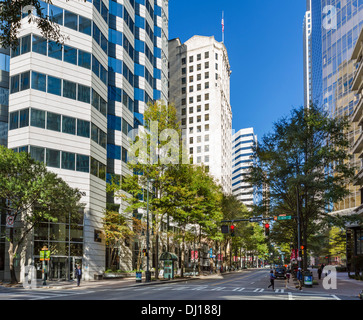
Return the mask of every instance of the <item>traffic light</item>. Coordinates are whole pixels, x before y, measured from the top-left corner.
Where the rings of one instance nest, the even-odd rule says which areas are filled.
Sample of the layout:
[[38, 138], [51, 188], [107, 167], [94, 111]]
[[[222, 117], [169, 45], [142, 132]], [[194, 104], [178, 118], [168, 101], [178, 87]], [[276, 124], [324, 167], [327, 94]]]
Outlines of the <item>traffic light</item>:
[[230, 232], [232, 237], [234, 237], [235, 236], [234, 231], [235, 231], [235, 227], [236, 226], [232, 225], [230, 227]]
[[268, 236], [269, 234], [270, 226], [267, 222], [265, 225], [265, 235]]

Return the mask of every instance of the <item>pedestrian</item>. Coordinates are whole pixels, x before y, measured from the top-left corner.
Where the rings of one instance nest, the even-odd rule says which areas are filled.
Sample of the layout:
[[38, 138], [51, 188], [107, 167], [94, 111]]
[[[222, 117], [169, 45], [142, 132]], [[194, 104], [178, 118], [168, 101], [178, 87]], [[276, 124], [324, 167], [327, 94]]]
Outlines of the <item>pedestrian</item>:
[[271, 270], [270, 273], [270, 285], [268, 287], [269, 289], [272, 285], [272, 289], [274, 290], [274, 281], [276, 277], [273, 272], [273, 270]]
[[318, 267], [318, 279], [320, 280], [321, 279], [322, 271], [322, 265], [319, 269]]
[[75, 274], [77, 281], [77, 285], [79, 288], [81, 280], [82, 276], [82, 271], [80, 265], [78, 265], [76, 271], [75, 269]]
[[286, 278], [288, 284], [291, 276], [291, 270], [289, 269], [287, 269], [286, 274]]
[[297, 277], [297, 278], [299, 285], [298, 284], [299, 290], [302, 290], [302, 287], [303, 277], [301, 268], [298, 268]]

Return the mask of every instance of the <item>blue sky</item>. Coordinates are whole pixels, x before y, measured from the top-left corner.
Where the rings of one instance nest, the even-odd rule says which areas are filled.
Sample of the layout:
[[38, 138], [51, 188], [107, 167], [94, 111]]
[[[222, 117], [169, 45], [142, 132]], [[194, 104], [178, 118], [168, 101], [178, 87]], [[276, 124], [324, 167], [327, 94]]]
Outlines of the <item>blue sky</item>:
[[248, 127], [254, 127], [259, 139], [265, 134], [272, 131], [273, 123], [277, 121], [282, 117], [289, 115], [291, 108], [303, 105], [303, 19], [306, 8], [306, 1], [300, 0], [227, 0], [223, 1], [211, 0], [169, 0], [169, 39], [179, 38], [183, 43], [194, 35], [215, 36], [216, 40], [222, 41], [221, 18], [224, 10], [225, 32], [225, 44], [227, 48], [232, 71], [231, 80], [231, 101], [233, 116], [233, 129], [237, 130]]

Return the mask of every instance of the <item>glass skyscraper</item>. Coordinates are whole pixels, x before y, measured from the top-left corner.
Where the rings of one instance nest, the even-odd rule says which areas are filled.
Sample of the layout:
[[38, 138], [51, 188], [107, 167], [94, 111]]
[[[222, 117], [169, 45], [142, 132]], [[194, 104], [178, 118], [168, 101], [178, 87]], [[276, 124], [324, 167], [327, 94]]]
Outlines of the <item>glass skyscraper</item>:
[[322, 100], [322, 56], [321, 33], [321, 23], [322, 19], [321, 12], [321, 0], [307, 0], [307, 10], [304, 19], [303, 31], [304, 33], [304, 44], [303, 42], [304, 51], [304, 106], [308, 106], [311, 102], [321, 106]]
[[[304, 79], [305, 105], [315, 102], [325, 107], [333, 117], [351, 115], [358, 101], [355, 95], [350, 90], [354, 74], [354, 66], [350, 60], [353, 49], [363, 24], [363, 0], [307, 0], [307, 10], [304, 21]], [[358, 187], [350, 185], [349, 189], [351, 193], [346, 199], [334, 205], [334, 212], [349, 212], [361, 203], [360, 191]], [[349, 138], [352, 145], [359, 134], [356, 125], [352, 124], [349, 134]], [[355, 157], [351, 162], [352, 166], [361, 164]]]

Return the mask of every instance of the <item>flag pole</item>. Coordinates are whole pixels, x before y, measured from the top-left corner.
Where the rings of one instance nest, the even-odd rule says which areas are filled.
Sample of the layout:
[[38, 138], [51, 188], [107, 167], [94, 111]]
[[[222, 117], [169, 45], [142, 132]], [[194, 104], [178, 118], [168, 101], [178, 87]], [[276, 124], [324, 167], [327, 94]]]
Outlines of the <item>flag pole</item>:
[[224, 43], [224, 11], [222, 11], [222, 43]]

